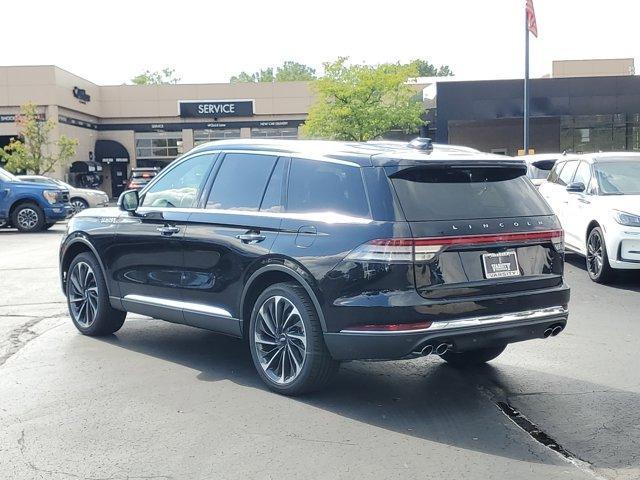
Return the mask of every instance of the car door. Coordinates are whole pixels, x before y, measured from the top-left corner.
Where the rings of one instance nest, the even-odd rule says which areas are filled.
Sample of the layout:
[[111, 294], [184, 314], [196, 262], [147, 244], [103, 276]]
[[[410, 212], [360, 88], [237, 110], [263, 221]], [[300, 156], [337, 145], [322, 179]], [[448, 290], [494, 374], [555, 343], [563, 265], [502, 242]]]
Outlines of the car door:
[[592, 197], [590, 189], [592, 176], [591, 167], [589, 163], [581, 160], [570, 183], [581, 183], [585, 186], [585, 190], [581, 192], [567, 192], [567, 199], [565, 221], [564, 225], [565, 233], [565, 242], [573, 249], [581, 252], [585, 252], [586, 238], [585, 236], [587, 227], [593, 217], [590, 213], [592, 209]]
[[125, 212], [118, 219], [115, 246], [109, 258], [110, 268], [118, 284], [123, 305], [127, 310], [176, 322], [183, 322], [181, 290], [184, 272], [184, 236], [188, 218], [194, 207], [198, 205], [206, 179], [213, 165], [215, 156], [209, 153], [186, 158], [169, 167], [140, 194], [140, 207], [134, 212]]
[[204, 209], [200, 209], [189, 216], [185, 239], [185, 275], [183, 292], [190, 307], [185, 310], [185, 323], [233, 335], [241, 335], [240, 319], [242, 315], [239, 309], [240, 299], [248, 270], [269, 252], [280, 229], [281, 217], [283, 184], [288, 158], [268, 153], [231, 153], [225, 153], [216, 171]]

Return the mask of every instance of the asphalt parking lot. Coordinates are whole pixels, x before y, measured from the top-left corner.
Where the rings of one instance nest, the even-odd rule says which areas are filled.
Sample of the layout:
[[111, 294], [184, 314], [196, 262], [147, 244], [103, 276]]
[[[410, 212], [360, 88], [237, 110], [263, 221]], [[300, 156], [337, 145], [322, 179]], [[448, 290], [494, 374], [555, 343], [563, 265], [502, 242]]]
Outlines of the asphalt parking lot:
[[[614, 286], [595, 285], [587, 277], [580, 258], [568, 257], [566, 281], [573, 287], [569, 327], [558, 337], [513, 345], [491, 365], [463, 373], [434, 358], [397, 362], [353, 362], [344, 364], [336, 382], [322, 393], [294, 399], [268, 392], [254, 372], [247, 349], [239, 341], [192, 328], [132, 315], [117, 334], [100, 340], [79, 335], [68, 318], [57, 276], [57, 251], [63, 226], [59, 225], [48, 232], [28, 235], [0, 229], [0, 479], [301, 479], [419, 478], [538, 479], [638, 479], [640, 470], [640, 274], [625, 275]], [[519, 413], [513, 420], [498, 407]]]

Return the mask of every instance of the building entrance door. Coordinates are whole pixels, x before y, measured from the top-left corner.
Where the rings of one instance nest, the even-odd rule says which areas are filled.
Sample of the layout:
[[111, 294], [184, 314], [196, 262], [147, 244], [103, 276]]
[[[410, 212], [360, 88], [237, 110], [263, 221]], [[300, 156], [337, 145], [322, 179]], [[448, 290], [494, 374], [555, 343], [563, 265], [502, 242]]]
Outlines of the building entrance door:
[[115, 162], [110, 165], [111, 172], [112, 194], [113, 198], [118, 198], [121, 193], [126, 189], [127, 181], [127, 163]]
[[123, 145], [116, 141], [110, 140], [97, 140], [95, 151], [96, 160], [104, 166], [105, 174], [104, 178], [105, 182], [104, 189], [107, 190], [110, 181], [112, 198], [117, 198], [126, 188], [128, 177], [127, 172], [130, 159], [128, 151]]

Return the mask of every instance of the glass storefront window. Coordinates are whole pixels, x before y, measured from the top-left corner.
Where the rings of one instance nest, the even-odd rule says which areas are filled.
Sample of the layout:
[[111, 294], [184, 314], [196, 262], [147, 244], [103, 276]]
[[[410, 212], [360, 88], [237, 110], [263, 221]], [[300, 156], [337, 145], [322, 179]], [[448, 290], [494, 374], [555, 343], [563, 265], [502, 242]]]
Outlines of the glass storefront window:
[[[138, 160], [149, 161], [160, 161], [164, 163], [168, 163], [182, 153], [182, 137], [180, 132], [153, 132], [151, 133], [137, 133], [135, 138], [136, 148], [136, 156]], [[142, 165], [139, 161], [137, 165]]]
[[274, 128], [251, 128], [251, 138], [281, 138], [298, 139], [298, 131], [297, 127], [278, 127]]
[[211, 141], [224, 139], [239, 138], [241, 137], [241, 129], [209, 129], [195, 130], [193, 131], [194, 137], [194, 146]]
[[640, 126], [640, 114], [629, 115], [623, 114], [613, 114], [609, 115], [595, 115], [565, 116], [561, 117], [560, 146], [560, 151], [580, 153], [588, 153], [602, 151], [640, 150], [640, 140], [638, 130]]

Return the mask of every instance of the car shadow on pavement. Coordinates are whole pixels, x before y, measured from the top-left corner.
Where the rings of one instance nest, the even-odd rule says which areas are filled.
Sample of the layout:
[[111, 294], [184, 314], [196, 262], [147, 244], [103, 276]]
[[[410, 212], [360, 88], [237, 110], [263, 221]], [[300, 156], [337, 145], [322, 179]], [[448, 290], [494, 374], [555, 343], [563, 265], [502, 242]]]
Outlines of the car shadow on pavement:
[[[528, 462], [557, 464], [560, 460], [554, 456], [532, 454], [523, 444], [532, 442], [523, 431], [520, 438], [512, 432], [516, 428], [498, 409], [495, 402], [504, 400], [503, 392], [515, 391], [518, 378], [529, 376], [546, 385], [570, 386], [577, 392], [593, 392], [605, 390], [603, 386], [577, 381], [543, 372], [511, 367], [487, 366], [464, 372], [452, 368], [437, 358], [428, 358], [391, 362], [348, 362], [343, 364], [335, 381], [323, 391], [290, 399], [360, 422], [391, 431], [455, 447]], [[228, 380], [242, 386], [267, 391], [255, 372], [247, 346], [243, 341], [192, 328], [151, 320], [135, 320], [127, 321], [121, 332], [101, 340], [112, 345], [196, 370], [198, 379], [207, 382]], [[640, 424], [640, 395], [621, 391], [619, 396], [609, 396], [608, 404], [590, 411], [576, 405], [575, 415], [563, 415], [562, 420], [572, 429], [585, 428], [585, 435], [606, 435], [610, 448], [595, 453], [599, 461], [613, 469], [640, 465], [640, 433], [620, 423], [617, 412], [633, 410], [636, 424]], [[545, 411], [555, 412], [551, 419], [568, 410], [567, 404], [580, 401], [560, 394], [546, 397]], [[615, 445], [623, 444], [637, 447], [630, 461], [611, 454]], [[605, 432], [600, 430], [604, 424], [612, 427]]]
[[[607, 287], [615, 288], [625, 290], [640, 292], [640, 270], [619, 270], [615, 272], [615, 277], [611, 282], [606, 284]], [[565, 262], [579, 269], [585, 276], [588, 280], [588, 274], [586, 268], [584, 257], [576, 254], [565, 254]]]

